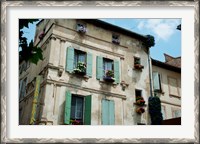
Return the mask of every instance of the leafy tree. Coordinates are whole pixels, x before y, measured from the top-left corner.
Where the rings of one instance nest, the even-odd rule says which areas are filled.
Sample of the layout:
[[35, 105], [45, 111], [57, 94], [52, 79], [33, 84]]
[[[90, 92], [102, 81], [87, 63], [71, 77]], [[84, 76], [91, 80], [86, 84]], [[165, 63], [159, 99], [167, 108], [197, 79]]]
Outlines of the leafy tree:
[[29, 23], [37, 22], [39, 20], [37, 19], [20, 19], [19, 22], [19, 46], [21, 49], [21, 51], [19, 51], [19, 61], [24, 61], [22, 60], [33, 62], [31, 63], [38, 64], [36, 63], [40, 60], [43, 60], [42, 49], [39, 47], [35, 47], [33, 44], [33, 39], [28, 45], [27, 40], [27, 38], [23, 36], [24, 33], [22, 29], [25, 28], [23, 27], [29, 28]]

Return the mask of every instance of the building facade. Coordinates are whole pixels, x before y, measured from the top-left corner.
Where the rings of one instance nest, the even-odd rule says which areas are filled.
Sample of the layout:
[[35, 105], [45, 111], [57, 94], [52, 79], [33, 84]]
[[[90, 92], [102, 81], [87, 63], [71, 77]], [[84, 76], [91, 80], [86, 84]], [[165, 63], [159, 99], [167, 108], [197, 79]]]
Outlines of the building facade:
[[[144, 45], [147, 37], [98, 20], [90, 19], [44, 19], [37, 24], [34, 42], [34, 45], [42, 48], [44, 60], [39, 61], [37, 65], [23, 62], [20, 63], [19, 88], [19, 124], [24, 125], [32, 124], [47, 125], [65, 125], [72, 124], [95, 125], [127, 125], [150, 124], [150, 120], [147, 107], [150, 94], [149, 69], [148, 58], [148, 48]], [[153, 64], [153, 70], [156, 71], [161, 69], [161, 71], [168, 71]], [[170, 72], [174, 77], [174, 74], [180, 76], [176, 73]], [[175, 101], [175, 106], [181, 103]], [[163, 103], [164, 107], [169, 104]], [[167, 100], [163, 99], [162, 102]], [[166, 90], [166, 95], [168, 95]]]
[[162, 62], [155, 60], [152, 59], [152, 73], [153, 77], [154, 91], [155, 94], [160, 97], [161, 103], [161, 108], [163, 116], [163, 120], [174, 119], [172, 118], [177, 118], [181, 117], [181, 57], [174, 58], [166, 54], [165, 55], [165, 62]]

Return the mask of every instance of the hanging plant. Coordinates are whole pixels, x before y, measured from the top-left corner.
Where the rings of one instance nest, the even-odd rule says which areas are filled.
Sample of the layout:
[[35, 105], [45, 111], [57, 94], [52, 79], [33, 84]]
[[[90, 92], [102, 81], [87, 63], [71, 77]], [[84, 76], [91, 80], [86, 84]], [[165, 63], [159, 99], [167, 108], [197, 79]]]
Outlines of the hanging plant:
[[140, 107], [136, 109], [136, 112], [139, 114], [141, 114], [145, 112], [145, 109], [141, 107]]
[[151, 124], [154, 125], [160, 125], [162, 124], [163, 116], [162, 118], [161, 107], [161, 102], [159, 97], [156, 96], [152, 97], [153, 96], [149, 97], [149, 103], [148, 101], [149, 109], [149, 113], [151, 117]]

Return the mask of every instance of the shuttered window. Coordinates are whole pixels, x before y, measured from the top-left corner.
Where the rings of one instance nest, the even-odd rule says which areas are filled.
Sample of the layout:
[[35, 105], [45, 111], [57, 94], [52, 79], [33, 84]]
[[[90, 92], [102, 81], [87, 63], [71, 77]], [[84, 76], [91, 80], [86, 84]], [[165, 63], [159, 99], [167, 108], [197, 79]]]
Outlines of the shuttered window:
[[64, 119], [64, 124], [71, 124], [71, 121], [74, 120], [79, 121], [80, 124], [90, 125], [91, 123], [91, 99], [92, 101], [91, 95], [83, 97], [78, 95], [74, 95], [67, 91], [66, 94], [65, 110]]
[[106, 73], [109, 69], [110, 70], [114, 72], [115, 83], [119, 83], [120, 81], [119, 65], [119, 61], [116, 60], [114, 61], [110, 59], [104, 58], [100, 56], [97, 56], [97, 61], [96, 66], [97, 64], [96, 69], [97, 67], [96, 71], [96, 75], [97, 79], [102, 80], [105, 75], [106, 77]]
[[159, 73], [157, 72], [153, 72], [153, 87], [155, 92], [161, 92], [162, 91], [161, 88], [161, 77]]
[[79, 62], [86, 63], [86, 75], [90, 77], [92, 77], [92, 68], [93, 58], [91, 53], [86, 53], [82, 51], [78, 50], [73, 49], [75, 48], [69, 47], [67, 48], [66, 61], [66, 68], [65, 70], [71, 73], [72, 73], [75, 68], [77, 67], [78, 63]]
[[114, 101], [103, 99], [102, 102], [102, 125], [114, 125], [115, 123], [115, 112]]

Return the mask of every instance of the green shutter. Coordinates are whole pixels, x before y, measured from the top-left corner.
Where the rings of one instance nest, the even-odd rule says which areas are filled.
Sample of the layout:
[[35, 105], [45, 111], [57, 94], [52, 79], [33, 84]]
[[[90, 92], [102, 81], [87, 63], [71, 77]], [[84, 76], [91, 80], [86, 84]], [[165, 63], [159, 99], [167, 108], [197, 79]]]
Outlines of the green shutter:
[[97, 79], [102, 80], [103, 78], [103, 57], [97, 56], [97, 60], [96, 64], [97, 62], [96, 69], [96, 75]]
[[153, 72], [153, 86], [154, 90], [160, 90], [159, 76], [158, 72]]
[[74, 48], [70, 47], [67, 48], [67, 52], [66, 57], [67, 55], [66, 60], [66, 69], [65, 70], [71, 73], [72, 71], [73, 73], [74, 65]]
[[115, 83], [119, 84], [118, 83], [120, 82], [120, 78], [119, 67], [119, 61], [116, 61], [115, 59], [114, 64], [114, 73]]
[[70, 120], [71, 108], [71, 95], [70, 91], [67, 91], [66, 94], [65, 108], [64, 119], [64, 124], [70, 124]]
[[91, 111], [92, 97], [91, 95], [87, 96], [85, 98], [85, 104], [84, 119], [84, 124], [86, 125], [90, 125], [91, 123]]
[[87, 71], [86, 69], [87, 76], [92, 77], [92, 61], [93, 63], [92, 54], [91, 53], [87, 53]]
[[108, 100], [103, 99], [102, 102], [102, 125], [109, 125], [109, 105]]
[[110, 125], [114, 125], [115, 123], [115, 114], [114, 101], [109, 101], [109, 123]]

